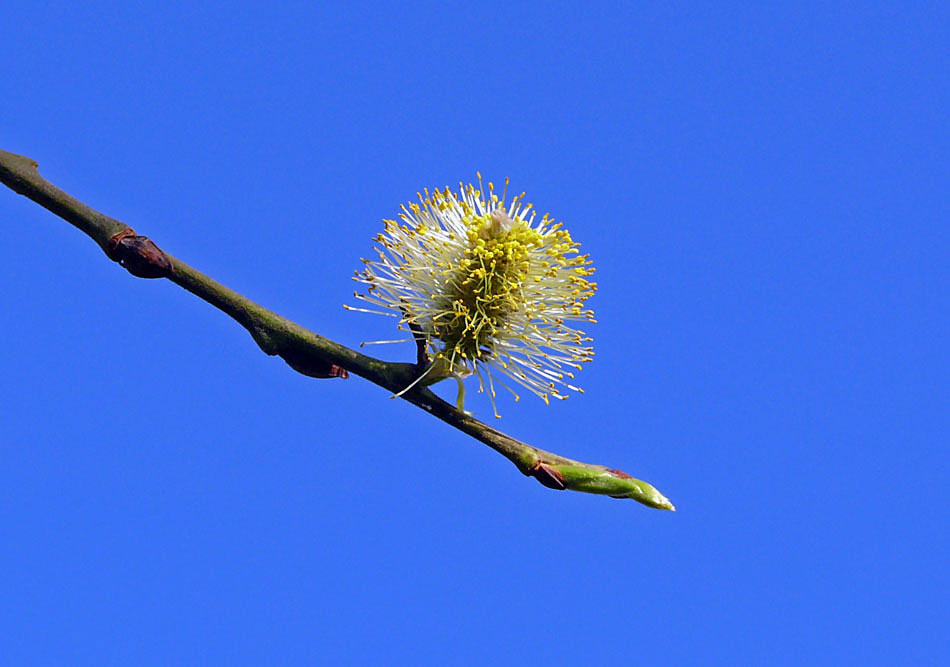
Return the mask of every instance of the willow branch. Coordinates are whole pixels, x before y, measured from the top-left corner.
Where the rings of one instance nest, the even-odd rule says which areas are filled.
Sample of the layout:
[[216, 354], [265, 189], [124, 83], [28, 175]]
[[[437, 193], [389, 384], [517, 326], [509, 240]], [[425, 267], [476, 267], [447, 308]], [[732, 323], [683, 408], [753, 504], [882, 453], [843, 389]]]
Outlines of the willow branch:
[[[317, 378], [347, 377], [349, 372], [364, 378], [395, 394], [400, 392], [419, 376], [420, 364], [386, 362], [373, 358], [323, 337], [253, 302], [163, 251], [149, 239], [139, 235], [126, 224], [96, 211], [53, 185], [39, 175], [36, 161], [0, 150], [0, 181], [16, 192], [27, 197], [72, 224], [93, 239], [108, 256], [139, 278], [166, 278], [224, 312], [247, 330], [265, 354], [279, 356], [300, 373]], [[635, 500], [652, 508], [674, 510], [673, 505], [654, 487], [619, 470], [575, 461], [537, 448], [515, 439], [461, 411], [426, 388], [418, 386], [401, 394], [402, 398], [490, 447], [507, 458], [524, 474], [532, 477], [549, 488], [566, 489]]]

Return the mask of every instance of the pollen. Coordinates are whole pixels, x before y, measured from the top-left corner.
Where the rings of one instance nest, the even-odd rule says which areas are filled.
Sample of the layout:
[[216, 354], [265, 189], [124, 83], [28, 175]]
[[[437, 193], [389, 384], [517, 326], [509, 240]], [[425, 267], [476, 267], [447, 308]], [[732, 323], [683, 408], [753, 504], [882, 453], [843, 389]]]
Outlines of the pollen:
[[520, 385], [548, 403], [550, 397], [566, 399], [565, 390], [582, 391], [564, 380], [574, 377], [569, 371], [594, 358], [589, 336], [564, 324], [568, 321], [594, 321], [592, 312], [584, 303], [596, 292], [596, 284], [588, 279], [595, 272], [588, 255], [581, 255], [569, 232], [546, 214], [538, 219], [533, 206], [524, 202], [524, 193], [506, 201], [508, 181], [500, 198], [490, 182], [486, 194], [479, 175], [478, 186], [459, 184], [458, 194], [448, 188], [428, 190], [417, 201], [401, 207], [400, 222], [384, 220], [384, 232], [376, 237], [378, 260], [366, 261], [355, 279], [367, 285], [366, 293], [357, 296], [400, 317], [400, 323], [422, 334], [431, 359], [427, 383], [454, 376], [458, 379], [475, 373], [481, 391], [487, 391], [495, 413], [496, 382], [518, 396], [498, 375]]

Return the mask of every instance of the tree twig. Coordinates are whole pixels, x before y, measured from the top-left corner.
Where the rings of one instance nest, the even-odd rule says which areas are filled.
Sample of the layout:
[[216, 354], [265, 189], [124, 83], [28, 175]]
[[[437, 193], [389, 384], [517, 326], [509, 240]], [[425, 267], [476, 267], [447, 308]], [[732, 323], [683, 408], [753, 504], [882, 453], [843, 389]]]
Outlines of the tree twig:
[[[137, 234], [128, 225], [94, 210], [42, 178], [33, 159], [0, 150], [0, 181], [16, 192], [27, 197], [74, 225], [93, 239], [109, 258], [119, 263], [133, 275], [144, 278], [166, 278], [224, 312], [244, 327], [265, 354], [280, 356], [295, 370], [308, 376], [320, 378], [347, 377], [347, 371], [364, 378], [394, 393], [399, 393], [416, 378], [420, 369], [418, 364], [385, 362], [365, 355], [323, 337], [251, 301], [161, 250], [153, 241]], [[401, 394], [402, 398], [487, 445], [507, 458], [524, 474], [532, 477], [548, 488], [574, 490], [620, 498], [630, 498], [653, 508], [673, 510], [673, 505], [650, 484], [633, 478], [622, 471], [576, 461], [536, 448], [511, 437], [459, 410], [424, 387], [417, 386]]]

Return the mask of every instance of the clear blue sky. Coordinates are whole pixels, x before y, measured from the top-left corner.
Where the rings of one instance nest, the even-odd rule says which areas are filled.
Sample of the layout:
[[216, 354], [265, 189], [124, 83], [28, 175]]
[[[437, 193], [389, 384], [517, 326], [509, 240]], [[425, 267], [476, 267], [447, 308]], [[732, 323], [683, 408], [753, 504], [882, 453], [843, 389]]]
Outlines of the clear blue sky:
[[[355, 6], [351, 3], [6, 3], [1, 11], [0, 148], [36, 158], [45, 177], [94, 207], [127, 222], [171, 253], [281, 314], [348, 345], [392, 336], [392, 320], [342, 311], [355, 286], [350, 278], [385, 219], [423, 188], [505, 176], [539, 208], [564, 221], [597, 265], [595, 360], [578, 378], [587, 393], [553, 405], [502, 398], [500, 426], [516, 437], [574, 458], [618, 467], [655, 484], [678, 506], [675, 514], [610, 499], [543, 489], [490, 450], [363, 380], [310, 381], [263, 354], [237, 324], [168, 282], [137, 280], [109, 262], [87, 237], [26, 199], [0, 189], [0, 573], [0, 655], [5, 663], [526, 664], [533, 662], [680, 664], [930, 664], [948, 653], [948, 194], [948, 18], [946, 3], [488, 3]], [[412, 360], [411, 344], [376, 350], [389, 359]], [[491, 420], [488, 402], [473, 396], [468, 407]]]

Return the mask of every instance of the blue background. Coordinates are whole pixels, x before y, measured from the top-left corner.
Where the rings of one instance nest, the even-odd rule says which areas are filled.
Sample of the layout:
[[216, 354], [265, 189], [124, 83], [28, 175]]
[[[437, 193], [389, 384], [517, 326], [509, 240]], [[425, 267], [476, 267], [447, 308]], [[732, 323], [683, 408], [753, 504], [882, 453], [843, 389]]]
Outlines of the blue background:
[[[948, 653], [948, 389], [947, 5], [943, 3], [515, 3], [379, 5], [296, 3], [6, 3], [1, 11], [0, 148], [33, 157], [51, 182], [156, 240], [164, 249], [268, 307], [346, 345], [392, 336], [392, 320], [342, 311], [381, 222], [424, 187], [511, 176], [513, 188], [566, 224], [597, 265], [595, 360], [577, 378], [587, 393], [556, 404], [501, 398], [502, 428], [516, 437], [574, 458], [621, 468], [658, 486], [679, 508], [675, 515], [608, 498], [544, 490], [490, 450], [363, 380], [309, 380], [260, 352], [237, 324], [167, 281], [137, 280], [109, 262], [88, 238], [28, 200], [0, 189], [0, 573], [0, 655], [5, 663], [45, 662], [522, 664], [542, 661], [674, 664], [924, 663]], [[390, 359], [412, 360], [412, 345], [373, 350]], [[473, 395], [468, 406], [491, 420], [487, 399]]]

